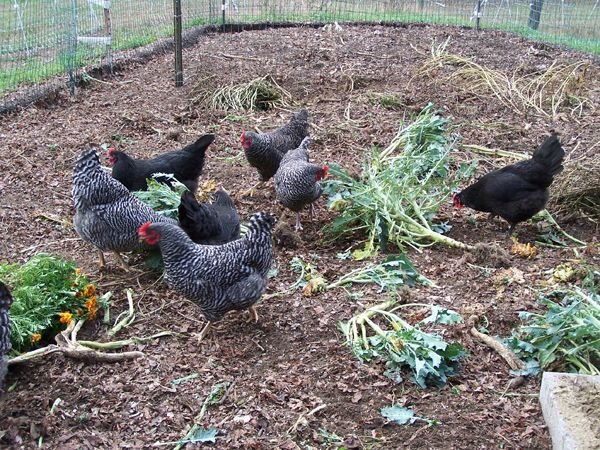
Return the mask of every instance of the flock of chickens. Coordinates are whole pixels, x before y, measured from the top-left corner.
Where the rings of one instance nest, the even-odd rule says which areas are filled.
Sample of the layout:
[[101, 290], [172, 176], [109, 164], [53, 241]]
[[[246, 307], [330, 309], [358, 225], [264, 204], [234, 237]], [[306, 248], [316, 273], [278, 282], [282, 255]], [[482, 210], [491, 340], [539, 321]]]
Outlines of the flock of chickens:
[[[215, 192], [211, 203], [199, 203], [195, 196], [207, 149], [214, 140], [214, 135], [204, 135], [192, 144], [149, 160], [135, 159], [111, 147], [108, 152], [109, 162], [112, 166], [112, 176], [102, 169], [97, 149], [84, 150], [74, 166], [72, 192], [75, 209], [74, 226], [80, 238], [98, 248], [101, 267], [105, 263], [103, 251], [113, 252], [124, 270], [129, 268], [119, 253], [142, 249], [146, 246], [159, 246], [162, 256], [167, 284], [175, 291], [196, 303], [208, 322], [198, 338], [203, 339], [212, 322], [220, 320], [228, 311], [248, 309], [253, 320], [259, 320], [254, 306], [266, 290], [268, 273], [273, 257], [272, 232], [276, 219], [268, 213], [260, 212], [253, 215], [244, 235], [240, 236], [240, 219], [232, 199], [221, 187]], [[309, 204], [312, 213], [312, 203], [322, 195], [320, 183], [328, 174], [328, 166], [309, 162], [309, 117], [307, 109], [302, 109], [284, 126], [267, 133], [242, 132], [241, 142], [247, 161], [259, 172], [260, 184], [273, 178], [277, 200], [283, 205], [296, 213], [296, 231], [301, 230], [300, 211]], [[544, 207], [549, 197], [548, 188], [561, 168], [565, 153], [557, 137], [553, 134], [534, 152], [532, 158], [489, 173], [453, 197], [453, 205], [459, 208], [464, 206], [501, 216], [510, 224], [509, 234], [517, 224], [530, 218]], [[182, 195], [177, 220], [163, 216], [132, 195], [131, 191], [147, 189], [146, 180], [157, 174], [171, 174], [190, 190]], [[6, 286], [0, 282], [0, 383], [6, 371], [6, 356], [10, 348], [8, 312], [11, 302], [10, 294]], [[169, 178], [157, 179], [168, 184]]]
[[[195, 196], [207, 148], [215, 140], [213, 135], [205, 135], [183, 149], [163, 154], [151, 160], [136, 160], [112, 148], [108, 151], [112, 177], [102, 169], [97, 151], [91, 148], [80, 156], [73, 171], [73, 198], [76, 211], [73, 223], [79, 236], [99, 249], [100, 263], [104, 264], [103, 251], [112, 251], [127, 271], [127, 265], [119, 253], [141, 249], [146, 245], [160, 247], [167, 283], [173, 290], [198, 304], [208, 323], [199, 336], [204, 338], [211, 322], [220, 320], [229, 310], [248, 309], [254, 319], [258, 319], [254, 305], [264, 293], [273, 256], [271, 235], [276, 218], [262, 212], [253, 215], [244, 235], [240, 238], [240, 219], [230, 196], [220, 187], [214, 194], [212, 203], [198, 203]], [[244, 132], [240, 139], [247, 159], [258, 171], [262, 183], [274, 177], [277, 199], [286, 207], [297, 213], [296, 229], [301, 230], [300, 211], [320, 197], [322, 190], [319, 182], [327, 175], [328, 168], [309, 162], [309, 134], [308, 111], [303, 108], [284, 126], [267, 133]], [[176, 220], [161, 215], [132, 195], [130, 191], [148, 188], [145, 181], [155, 174], [171, 174], [190, 190], [183, 194]], [[167, 177], [158, 181], [169, 182]]]

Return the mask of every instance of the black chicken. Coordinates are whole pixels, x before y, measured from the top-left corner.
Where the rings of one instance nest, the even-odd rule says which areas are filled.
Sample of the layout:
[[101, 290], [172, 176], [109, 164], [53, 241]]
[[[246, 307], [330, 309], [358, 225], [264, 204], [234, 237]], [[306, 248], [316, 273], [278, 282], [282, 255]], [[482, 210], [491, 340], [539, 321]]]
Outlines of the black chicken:
[[251, 194], [256, 186], [265, 182], [272, 178], [279, 167], [280, 162], [284, 154], [288, 151], [298, 148], [304, 138], [309, 135], [308, 110], [302, 109], [291, 118], [290, 122], [281, 127], [269, 132], [261, 133], [257, 133], [250, 131], [244, 131], [241, 136], [240, 140], [245, 152], [246, 158], [250, 165], [258, 170], [260, 182], [247, 192]]
[[4, 283], [0, 281], [0, 391], [2, 388], [7, 371], [8, 363], [8, 354], [11, 349], [10, 328], [9, 317], [8, 312], [12, 303], [12, 298], [9, 289]]
[[203, 244], [220, 245], [240, 238], [240, 219], [233, 201], [226, 191], [220, 188], [214, 193], [212, 203], [200, 204], [196, 199], [193, 193], [187, 191], [183, 193], [178, 211], [179, 215], [179, 221], [182, 228], [190, 237], [196, 243]]
[[549, 187], [553, 181], [554, 176], [563, 169], [562, 163], [565, 153], [557, 136], [553, 134], [545, 139], [541, 146], [534, 152], [531, 159], [519, 162], [491, 172], [485, 175], [472, 185], [453, 196], [453, 203], [455, 207], [460, 208], [466, 206], [478, 211], [487, 212], [501, 217], [509, 223], [509, 236], [513, 232], [516, 224], [527, 220], [544, 208], [549, 198]]
[[[192, 192], [196, 192], [198, 185], [198, 180], [204, 165], [205, 153], [208, 147], [214, 140], [216, 136], [208, 134], [201, 137], [193, 143], [181, 149], [162, 154], [150, 160], [134, 159], [126, 154], [111, 147], [108, 151], [109, 162], [112, 166], [112, 176], [126, 186], [129, 191], [147, 190], [147, 179], [156, 173], [172, 174], [177, 180], [183, 184]], [[168, 180], [158, 177], [158, 181], [168, 184]]]

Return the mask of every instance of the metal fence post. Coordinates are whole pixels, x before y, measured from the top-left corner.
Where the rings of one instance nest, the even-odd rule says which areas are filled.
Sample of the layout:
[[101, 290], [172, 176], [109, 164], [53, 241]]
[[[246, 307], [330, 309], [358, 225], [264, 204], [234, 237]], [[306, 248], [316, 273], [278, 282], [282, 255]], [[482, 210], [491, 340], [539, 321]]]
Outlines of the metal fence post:
[[183, 86], [183, 70], [182, 47], [182, 23], [181, 4], [181, 0], [174, 0], [173, 6], [174, 8], [174, 32], [175, 54], [175, 86], [178, 87]]
[[68, 75], [67, 85], [68, 85], [70, 94], [74, 96], [76, 84], [75, 71], [77, 60], [77, 23], [78, 19], [77, 14], [77, 0], [71, 0], [71, 14], [68, 32], [67, 50], [65, 57], [65, 64]]

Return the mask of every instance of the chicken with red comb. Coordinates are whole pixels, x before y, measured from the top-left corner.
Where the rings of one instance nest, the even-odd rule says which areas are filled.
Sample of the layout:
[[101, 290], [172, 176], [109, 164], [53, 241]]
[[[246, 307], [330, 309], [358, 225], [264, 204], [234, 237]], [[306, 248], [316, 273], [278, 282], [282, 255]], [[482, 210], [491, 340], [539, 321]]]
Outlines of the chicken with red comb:
[[308, 120], [309, 114], [306, 109], [303, 109], [293, 116], [289, 122], [281, 127], [269, 132], [261, 133], [257, 133], [250, 131], [244, 131], [241, 136], [240, 141], [244, 150], [247, 161], [252, 167], [256, 168], [259, 174], [259, 183], [242, 195], [252, 195], [254, 190], [259, 184], [263, 184], [273, 177], [279, 167], [280, 161], [285, 153], [298, 147], [304, 138], [309, 135], [309, 125]]
[[211, 322], [221, 320], [227, 311], [248, 309], [254, 319], [259, 320], [254, 306], [266, 289], [268, 272], [273, 258], [272, 245], [272, 229], [275, 222], [274, 217], [266, 213], [257, 213], [252, 216], [245, 235], [239, 239], [222, 245], [196, 245], [183, 230], [175, 225], [167, 223], [144, 223], [139, 230], [139, 236], [149, 244], [159, 244], [165, 270], [165, 279], [172, 289], [196, 303], [205, 317], [209, 321], [200, 334], [200, 340], [205, 336]]
[[317, 200], [322, 194], [323, 190], [319, 182], [327, 177], [329, 169], [327, 165], [322, 165], [310, 163], [308, 149], [312, 142], [311, 138], [305, 137], [297, 149], [289, 151], [283, 156], [280, 166], [275, 175], [275, 187], [277, 198], [282, 205], [287, 208], [296, 213], [296, 218], [295, 229], [298, 231], [303, 229], [300, 219], [300, 211], [307, 205], [309, 205], [312, 218], [314, 211], [313, 202]]

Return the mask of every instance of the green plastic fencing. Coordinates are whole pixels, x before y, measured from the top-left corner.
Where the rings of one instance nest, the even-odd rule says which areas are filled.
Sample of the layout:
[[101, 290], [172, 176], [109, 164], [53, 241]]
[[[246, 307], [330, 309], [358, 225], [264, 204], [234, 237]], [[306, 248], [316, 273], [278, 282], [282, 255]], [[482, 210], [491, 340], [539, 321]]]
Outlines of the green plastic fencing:
[[[0, 102], [28, 86], [38, 86], [44, 81], [53, 79], [55, 83], [69, 83], [85, 66], [110, 63], [115, 56], [127, 50], [131, 51], [173, 35], [173, 0], [0, 0]], [[181, 0], [183, 29], [210, 24], [244, 24], [268, 22], [318, 23], [345, 22], [421, 22], [459, 25], [513, 31], [537, 40], [564, 45], [592, 53], [600, 54], [600, 0], [366, 0]]]

